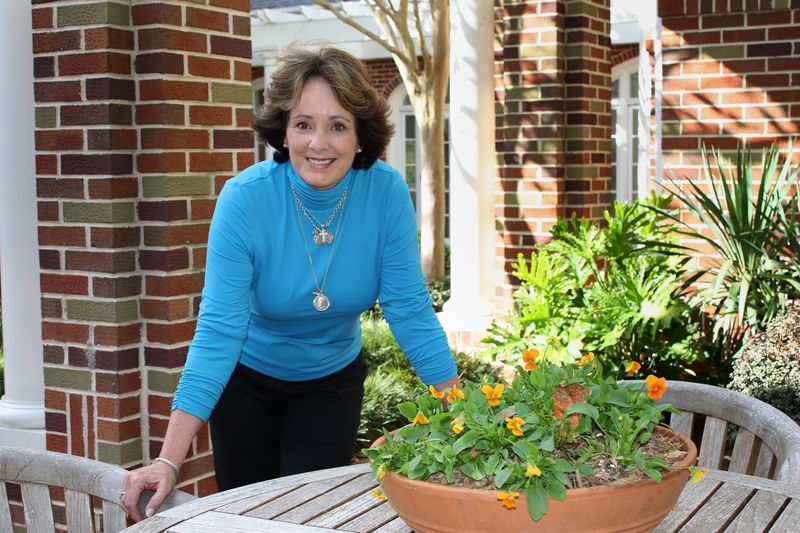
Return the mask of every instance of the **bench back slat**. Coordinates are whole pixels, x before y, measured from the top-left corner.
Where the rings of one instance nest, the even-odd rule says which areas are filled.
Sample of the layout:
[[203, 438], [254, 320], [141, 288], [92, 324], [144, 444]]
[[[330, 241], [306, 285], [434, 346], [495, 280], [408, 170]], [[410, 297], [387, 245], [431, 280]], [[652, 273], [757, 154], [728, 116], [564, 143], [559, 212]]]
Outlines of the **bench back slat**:
[[1, 478], [0, 480], [0, 531], [13, 531], [13, 526], [5, 483]]
[[93, 515], [90, 495], [65, 488], [65, 497], [67, 528], [70, 533], [74, 532], [81, 533], [94, 533]]
[[753, 470], [756, 460], [758, 447], [761, 439], [757, 439], [753, 433], [744, 428], [740, 427], [737, 432], [736, 438], [730, 460], [729, 471], [744, 474], [751, 474]]
[[722, 467], [724, 456], [725, 446], [727, 435], [727, 422], [715, 417], [708, 416], [706, 419], [700, 447], [698, 454], [698, 465], [702, 467], [709, 467], [714, 469], [718, 469]]
[[52, 532], [55, 528], [52, 510], [52, 503], [48, 486], [36, 483], [26, 483], [22, 482], [21, 489], [25, 518], [28, 533], [37, 533]]

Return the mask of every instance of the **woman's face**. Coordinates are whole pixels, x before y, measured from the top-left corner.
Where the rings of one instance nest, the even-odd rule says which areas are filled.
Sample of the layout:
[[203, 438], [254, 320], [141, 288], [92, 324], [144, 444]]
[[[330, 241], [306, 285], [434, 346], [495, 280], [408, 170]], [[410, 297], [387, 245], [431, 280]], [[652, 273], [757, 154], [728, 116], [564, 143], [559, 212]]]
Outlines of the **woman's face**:
[[355, 116], [342, 107], [328, 83], [321, 78], [313, 78], [306, 82], [299, 101], [289, 114], [285, 142], [288, 147], [290, 160], [295, 170], [306, 183], [315, 188], [326, 189], [333, 187], [342, 179], [351, 167], [358, 147]]

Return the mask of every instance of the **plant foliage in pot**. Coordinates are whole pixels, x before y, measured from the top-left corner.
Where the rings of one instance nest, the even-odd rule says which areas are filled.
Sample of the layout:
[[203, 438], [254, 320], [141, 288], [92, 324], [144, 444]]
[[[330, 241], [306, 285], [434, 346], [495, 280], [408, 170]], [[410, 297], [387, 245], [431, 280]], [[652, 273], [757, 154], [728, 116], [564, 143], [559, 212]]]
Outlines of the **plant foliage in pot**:
[[[666, 381], [650, 374], [643, 385], [626, 384], [604, 374], [602, 365], [589, 353], [578, 362], [561, 366], [545, 362], [534, 349], [524, 352], [525, 367], [518, 367], [512, 384], [465, 382], [464, 389], [440, 391], [430, 388], [416, 403], [406, 402], [398, 406], [411, 424], [379, 439], [365, 452], [382, 487], [375, 495], [387, 497], [395, 510], [416, 531], [646, 531], [658, 524], [674, 505], [690, 474], [698, 481], [704, 471], [695, 468], [696, 448], [689, 439], [659, 424], [663, 413], [676, 411], [671, 405], [654, 403], [666, 391]], [[637, 363], [628, 363], [628, 374], [638, 371]]]

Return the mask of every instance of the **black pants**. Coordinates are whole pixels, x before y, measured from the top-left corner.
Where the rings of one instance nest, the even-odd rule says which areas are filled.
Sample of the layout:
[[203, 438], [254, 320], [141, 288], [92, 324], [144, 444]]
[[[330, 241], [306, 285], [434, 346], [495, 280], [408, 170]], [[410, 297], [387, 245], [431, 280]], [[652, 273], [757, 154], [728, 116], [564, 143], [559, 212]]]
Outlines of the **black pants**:
[[279, 380], [262, 374], [240, 364], [237, 365], [210, 418], [210, 430], [217, 484], [221, 491], [277, 477], [349, 464], [353, 454], [355, 440], [359, 424], [364, 381], [367, 371], [361, 352], [352, 363], [332, 375], [312, 380], [296, 382]]

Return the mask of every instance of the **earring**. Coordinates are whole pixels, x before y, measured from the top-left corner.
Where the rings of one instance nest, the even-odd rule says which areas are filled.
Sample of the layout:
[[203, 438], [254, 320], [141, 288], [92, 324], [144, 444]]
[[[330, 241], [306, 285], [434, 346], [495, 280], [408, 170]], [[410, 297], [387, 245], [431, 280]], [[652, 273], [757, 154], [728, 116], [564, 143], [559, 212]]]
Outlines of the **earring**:
[[359, 146], [356, 151], [356, 153], [361, 153], [362, 151], [362, 147]]

